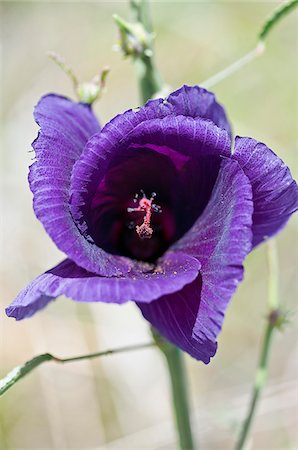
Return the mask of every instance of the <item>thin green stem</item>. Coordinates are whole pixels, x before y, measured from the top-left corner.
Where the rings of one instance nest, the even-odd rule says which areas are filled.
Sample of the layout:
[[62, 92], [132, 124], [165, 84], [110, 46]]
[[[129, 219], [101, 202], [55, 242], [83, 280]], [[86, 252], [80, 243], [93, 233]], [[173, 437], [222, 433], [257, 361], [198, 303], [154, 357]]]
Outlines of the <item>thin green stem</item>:
[[53, 60], [71, 80], [75, 89], [76, 89], [79, 83], [77, 78], [73, 71], [73, 70], [65, 61], [61, 56], [56, 53], [52, 51], [51, 50], [48, 54], [49, 58]]
[[163, 86], [160, 75], [156, 69], [154, 61], [152, 56], [150, 57], [145, 55], [141, 58], [137, 58], [135, 61], [135, 66], [138, 79], [139, 88], [141, 101], [144, 103], [150, 99], [155, 94], [161, 90]]
[[268, 364], [274, 331], [279, 325], [280, 314], [279, 309], [278, 284], [278, 259], [276, 245], [276, 240], [268, 241], [268, 306], [269, 311], [266, 322], [258, 367], [256, 373], [250, 404], [244, 421], [240, 433], [235, 449], [236, 450], [243, 450], [245, 447], [256, 411], [261, 394], [267, 379], [268, 369]]
[[[144, 103], [148, 100], [153, 97], [153, 95], [162, 90], [164, 84], [161, 76], [155, 64], [153, 48], [153, 42], [151, 42], [151, 53], [149, 56], [144, 53], [135, 59], [135, 66], [137, 75], [141, 101]], [[135, 18], [137, 20], [142, 24], [148, 33], [153, 33], [153, 29], [148, 2], [147, 0], [131, 0], [131, 8]]]
[[265, 45], [263, 43], [259, 43], [256, 48], [249, 52], [233, 63], [200, 84], [203, 88], [209, 89], [235, 73], [258, 57], [262, 55], [265, 49]]
[[279, 283], [278, 274], [279, 270], [278, 265], [278, 257], [276, 241], [275, 239], [268, 241], [267, 246], [268, 274], [269, 272], [268, 281], [268, 302], [269, 310], [272, 311], [278, 310], [279, 306], [279, 297], [278, 293], [279, 291]]
[[291, 0], [281, 4], [269, 17], [264, 23], [258, 35], [258, 43], [256, 47], [251, 51], [246, 54], [242, 57], [219, 72], [206, 80], [200, 84], [207, 89], [211, 88], [238, 71], [257, 58], [263, 54], [266, 48], [265, 45], [265, 41], [272, 30], [279, 22], [284, 17], [298, 6], [298, 0]]
[[99, 357], [111, 355], [116, 354], [143, 349], [148, 348], [155, 346], [155, 342], [148, 342], [150, 343], [141, 344], [137, 344], [129, 346], [120, 347], [120, 348], [87, 354], [74, 357], [62, 358], [53, 357], [54, 362], [62, 363], [73, 362], [87, 359], [91, 359]]
[[153, 31], [153, 27], [151, 17], [149, 10], [149, 5], [147, 0], [130, 0], [130, 6], [132, 15], [132, 19], [136, 22], [138, 22], [142, 23], [147, 31], [151, 33]]
[[171, 383], [172, 391], [172, 396], [174, 408], [177, 427], [179, 433], [180, 449], [191, 450], [195, 448], [194, 446], [191, 428], [190, 417], [190, 410], [188, 398], [186, 372], [182, 353], [178, 348], [171, 346], [168, 351], [163, 352], [167, 361]]
[[195, 448], [192, 434], [190, 418], [190, 408], [188, 396], [188, 389], [186, 372], [183, 354], [179, 349], [170, 343], [164, 338], [154, 329], [152, 329], [152, 334], [157, 345], [163, 354], [166, 360], [171, 384], [172, 398], [174, 415], [179, 437], [180, 450], [194, 450]]
[[261, 352], [258, 368], [256, 372], [254, 385], [251, 399], [246, 418], [245, 418], [238, 441], [235, 450], [240, 450], [244, 449], [249, 433], [255, 415], [258, 402], [263, 388], [266, 382], [268, 370], [268, 361], [272, 340], [273, 332], [275, 327], [268, 321], [266, 325]]
[[148, 342], [150, 343], [137, 344], [99, 352], [76, 356], [75, 357], [61, 358], [55, 356], [49, 353], [42, 354], [35, 357], [28, 361], [24, 364], [15, 368], [7, 374], [7, 376], [0, 380], [0, 396], [3, 394], [17, 382], [26, 375], [39, 366], [43, 363], [48, 361], [52, 361], [58, 363], [65, 363], [96, 358], [99, 357], [144, 349], [149, 348], [155, 346], [155, 342]]
[[294, 9], [298, 6], [298, 0], [289, 0], [291, 1], [284, 2], [275, 10], [265, 22], [259, 34], [259, 40], [264, 41], [269, 33], [270, 33], [273, 27], [284, 17]]

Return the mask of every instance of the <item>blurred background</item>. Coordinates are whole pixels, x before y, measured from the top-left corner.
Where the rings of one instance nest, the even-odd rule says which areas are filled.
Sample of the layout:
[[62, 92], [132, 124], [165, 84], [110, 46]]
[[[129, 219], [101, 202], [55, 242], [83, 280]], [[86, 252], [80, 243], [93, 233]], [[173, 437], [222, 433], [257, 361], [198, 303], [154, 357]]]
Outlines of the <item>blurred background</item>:
[[[53, 50], [64, 56], [82, 81], [90, 80], [106, 63], [111, 67], [106, 95], [94, 107], [103, 124], [118, 113], [139, 104], [133, 67], [111, 48], [118, 38], [112, 18], [113, 12], [128, 17], [128, 2], [1, 1], [2, 64], [1, 169], [2, 216], [1, 249], [0, 378], [17, 365], [42, 352], [48, 352], [64, 357], [150, 340], [149, 328], [133, 303], [121, 306], [100, 304], [82, 305], [61, 297], [33, 318], [18, 323], [4, 315], [4, 308], [32, 278], [54, 265], [63, 258], [33, 214], [32, 197], [27, 184], [28, 167], [33, 157], [29, 147], [37, 132], [32, 116], [33, 108], [41, 95], [51, 91], [73, 97], [72, 86], [60, 69], [46, 57], [46, 51]], [[156, 349], [146, 350], [64, 365], [44, 364], [6, 393], [0, 402], [0, 449], [111, 449], [136, 450], [175, 449], [175, 432], [172, 420], [168, 381], [164, 362]], [[260, 342], [265, 323], [267, 278], [266, 246], [261, 246], [245, 262], [246, 276], [228, 310], [216, 358], [207, 366], [186, 356], [195, 432], [203, 450], [223, 450], [232, 448], [237, 427], [246, 409], [259, 352]], [[152, 1], [152, 14], [156, 32], [156, 59], [164, 78], [174, 89], [185, 83], [200, 83], [253, 48], [262, 22], [279, 2], [231, 1], [196, 1], [192, 2]], [[290, 167], [294, 176], [298, 176], [297, 152], [298, 74], [297, 10], [279, 24], [270, 36], [265, 54], [214, 88], [217, 97], [225, 106], [236, 134], [252, 136], [267, 143]], [[277, 238], [280, 269], [280, 299], [290, 314], [290, 322], [283, 333], [276, 333], [270, 364], [270, 377], [259, 408], [249, 447], [258, 450], [297, 449], [298, 397], [297, 240], [297, 216]]]

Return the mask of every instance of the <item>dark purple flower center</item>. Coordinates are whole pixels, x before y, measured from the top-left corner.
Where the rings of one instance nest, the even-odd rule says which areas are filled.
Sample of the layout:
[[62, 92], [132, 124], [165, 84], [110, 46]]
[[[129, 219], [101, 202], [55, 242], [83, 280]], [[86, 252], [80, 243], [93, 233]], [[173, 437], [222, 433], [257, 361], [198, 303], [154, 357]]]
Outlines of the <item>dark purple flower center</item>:
[[[138, 260], [153, 262], [159, 257], [178, 239], [189, 230], [204, 209], [209, 199], [219, 170], [220, 158], [209, 155], [192, 158], [167, 147], [160, 147], [150, 144], [144, 146], [133, 144], [113, 158], [104, 176], [98, 184], [96, 191], [90, 200], [85, 218], [88, 226], [88, 233], [96, 244], [109, 253], [126, 256]], [[143, 191], [145, 195], [140, 197], [137, 206], [134, 202], [135, 194]], [[156, 193], [158, 200], [158, 205], [152, 202]], [[153, 192], [149, 199], [145, 196]]]

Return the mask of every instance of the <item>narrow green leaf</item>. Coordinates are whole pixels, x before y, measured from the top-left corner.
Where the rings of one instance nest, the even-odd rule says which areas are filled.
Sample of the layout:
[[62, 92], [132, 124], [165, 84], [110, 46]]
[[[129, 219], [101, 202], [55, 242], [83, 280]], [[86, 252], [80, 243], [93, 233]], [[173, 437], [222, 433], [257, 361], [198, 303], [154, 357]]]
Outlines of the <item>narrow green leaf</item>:
[[33, 358], [25, 363], [24, 365], [18, 366], [8, 373], [7, 376], [0, 380], [0, 396], [16, 383], [18, 381], [34, 369], [45, 361], [49, 361], [55, 359], [51, 354], [47, 353], [46, 354], [42, 354]]
[[298, 0], [291, 0], [289, 1], [281, 4], [272, 14], [267, 20], [264, 24], [259, 34], [259, 39], [260, 41], [264, 41], [271, 30], [277, 23], [293, 9], [298, 6]]

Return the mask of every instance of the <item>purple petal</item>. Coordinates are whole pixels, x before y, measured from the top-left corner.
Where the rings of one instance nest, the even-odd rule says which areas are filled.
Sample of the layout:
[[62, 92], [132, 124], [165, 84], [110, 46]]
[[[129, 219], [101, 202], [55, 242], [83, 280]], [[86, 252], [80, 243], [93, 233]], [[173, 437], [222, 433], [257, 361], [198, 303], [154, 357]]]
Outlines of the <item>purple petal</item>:
[[159, 263], [154, 272], [134, 272], [122, 277], [101, 277], [86, 271], [68, 259], [36, 278], [23, 290], [6, 310], [7, 315], [14, 317], [18, 320], [31, 316], [40, 309], [46, 306], [49, 301], [59, 296], [64, 295], [78, 301], [85, 302], [91, 302], [122, 303], [132, 300], [140, 302], [149, 302], [165, 294], [178, 291], [197, 277], [201, 264], [193, 257], [180, 253], [168, 253]]
[[80, 156], [88, 139], [101, 128], [89, 105], [74, 102], [64, 97], [51, 94], [42, 98], [35, 109], [35, 119], [41, 128], [39, 134], [33, 145], [37, 159], [30, 168], [29, 180], [31, 189], [34, 195], [34, 209], [37, 217], [43, 224], [46, 230], [60, 250], [64, 252], [75, 262], [88, 270], [106, 275], [113, 275], [129, 270], [130, 265], [125, 261], [107, 254], [85, 238], [80, 232], [72, 217], [69, 206], [69, 197], [70, 179], [73, 166]]
[[236, 137], [235, 152], [233, 156], [238, 162], [249, 179], [252, 186], [254, 207], [253, 222], [253, 246], [255, 246], [276, 233], [286, 224], [289, 218], [298, 208], [298, 190], [296, 182], [292, 178], [289, 168], [285, 164], [277, 155], [264, 144], [257, 141], [251, 138]]
[[202, 361], [206, 364], [210, 362], [210, 358], [215, 354], [217, 346], [215, 342], [206, 338], [203, 343], [199, 343], [193, 336], [193, 328], [196, 322], [196, 319], [199, 313], [201, 292], [202, 285], [200, 276], [190, 284], [185, 286], [182, 290], [173, 294], [163, 296], [162, 298], [147, 304], [143, 303], [137, 303], [144, 317], [165, 337], [171, 342], [195, 358]]
[[174, 114], [179, 115], [187, 116], [195, 118], [199, 117], [211, 120], [220, 128], [225, 129], [231, 137], [231, 129], [224, 109], [217, 101], [214, 94], [201, 87], [184, 85], [179, 89], [172, 93], [166, 100], [171, 106]]
[[[190, 320], [187, 311], [191, 309], [192, 321], [192, 334], [191, 345], [195, 348], [188, 352], [195, 357], [207, 363], [216, 350], [216, 339], [221, 328], [226, 307], [238, 284], [243, 278], [243, 260], [250, 250], [252, 234], [251, 229], [253, 207], [251, 187], [249, 180], [243, 172], [236, 161], [224, 159], [212, 196], [203, 214], [187, 234], [170, 249], [190, 254], [198, 259], [202, 265], [200, 272], [202, 279], [201, 292], [199, 296], [199, 287], [193, 283], [196, 294], [192, 299], [191, 287], [184, 288], [187, 293], [179, 300], [179, 294], [168, 296], [165, 302], [161, 299], [145, 307], [141, 306], [142, 311], [150, 322], [175, 344], [183, 349], [190, 349]], [[169, 312], [173, 301], [173, 311]]]
[[164, 99], [162, 98], [150, 100], [142, 107], [129, 110], [122, 114], [120, 114], [111, 120], [105, 127], [105, 129], [109, 128], [114, 130], [115, 133], [119, 133], [119, 139], [121, 139], [140, 123], [148, 120], [157, 119], [161, 119], [168, 116], [181, 116], [193, 118], [200, 118], [210, 120], [218, 127], [225, 130], [231, 136], [231, 128], [224, 109], [217, 101], [214, 94], [201, 87], [184, 85]]

